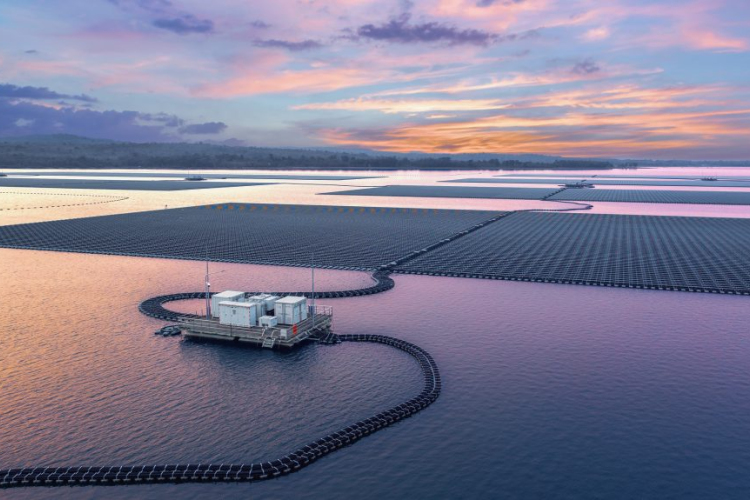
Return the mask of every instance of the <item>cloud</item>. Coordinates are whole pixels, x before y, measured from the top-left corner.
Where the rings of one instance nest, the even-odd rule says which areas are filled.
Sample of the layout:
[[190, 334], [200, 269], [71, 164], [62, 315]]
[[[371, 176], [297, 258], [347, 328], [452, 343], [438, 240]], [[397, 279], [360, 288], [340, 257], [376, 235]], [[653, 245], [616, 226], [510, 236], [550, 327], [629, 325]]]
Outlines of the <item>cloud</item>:
[[590, 75], [601, 71], [601, 67], [590, 58], [578, 62], [572, 67], [571, 72], [577, 75]]
[[271, 27], [271, 25], [261, 20], [255, 20], [250, 23], [250, 26], [254, 28], [261, 29], [267, 29]]
[[109, 0], [109, 2], [120, 7], [136, 6], [153, 12], [161, 12], [172, 7], [171, 1], [167, 0]]
[[610, 32], [609, 28], [605, 26], [600, 27], [592, 28], [586, 31], [582, 36], [585, 41], [591, 41], [589, 42], [605, 40], [610, 36]]
[[505, 6], [523, 3], [525, 0], [477, 0], [475, 5], [478, 7], [489, 7], [495, 5], [503, 5]]
[[435, 22], [416, 24], [409, 24], [411, 14], [405, 13], [383, 24], [379, 25], [367, 24], [359, 27], [356, 31], [358, 37], [373, 40], [400, 43], [422, 43], [445, 42], [451, 45], [458, 45], [465, 44], [485, 46], [500, 39], [498, 35], [485, 31], [473, 29], [460, 29], [456, 27]]
[[185, 126], [179, 129], [179, 132], [183, 134], [191, 134], [195, 135], [202, 134], [217, 134], [223, 131], [228, 128], [226, 124], [222, 122], [207, 122], [205, 123], [197, 124], [193, 124]]
[[657, 157], [692, 156], [726, 158], [746, 156], [747, 150], [738, 139], [750, 135], [750, 109], [685, 112], [644, 111], [639, 113], [585, 113], [575, 110], [546, 117], [531, 117], [502, 114], [470, 120], [422, 124], [405, 124], [389, 129], [325, 129], [320, 132], [326, 142], [339, 145], [350, 145], [387, 151], [420, 151], [438, 153], [465, 153], [488, 152], [557, 154], [586, 156]]
[[35, 49], [28, 49], [30, 50], [25, 50], [24, 53], [27, 54], [34, 55], [39, 53], [39, 51]]
[[176, 8], [170, 0], [109, 0], [109, 2], [123, 10], [134, 14], [140, 17], [151, 17], [151, 25], [181, 35], [200, 33], [211, 33], [215, 30], [213, 20], [199, 18], [192, 14]]
[[67, 99], [90, 103], [97, 102], [97, 99], [84, 94], [76, 95], [72, 95], [64, 94], [53, 91], [46, 87], [18, 86], [10, 84], [0, 84], [0, 98], [25, 99], [45, 100], [46, 99]]
[[[135, 111], [96, 110], [63, 104], [20, 100], [0, 96], [0, 136], [13, 136], [63, 133], [98, 138], [138, 142], [172, 142], [182, 140], [182, 135], [217, 134], [226, 129], [227, 125], [221, 122], [213, 122], [185, 125], [185, 120], [178, 116], [166, 113], [146, 113]], [[35, 94], [50, 95], [55, 93], [45, 89], [47, 94], [39, 92]]]
[[90, 137], [142, 142], [161, 142], [177, 140], [177, 137], [169, 134], [170, 129], [161, 122], [150, 120], [150, 116], [134, 111], [99, 111], [69, 107], [57, 108], [26, 102], [15, 103], [0, 99], [0, 136], [12, 136], [36, 134], [52, 134], [65, 133]]
[[177, 17], [156, 19], [152, 22], [153, 26], [173, 32], [180, 35], [184, 35], [194, 33], [211, 33], [214, 29], [214, 22], [208, 19], [199, 19], [190, 14], [182, 14]]
[[505, 108], [509, 105], [494, 99], [450, 99], [446, 100], [434, 99], [400, 100], [356, 98], [331, 102], [304, 104], [292, 108], [296, 110], [338, 110], [361, 111], [377, 111], [388, 114], [405, 113], [433, 113], [439, 111], [471, 111], [494, 110]]
[[322, 47], [322, 44], [316, 41], [309, 39], [301, 41], [291, 41], [275, 39], [261, 39], [253, 41], [253, 45], [264, 48], [280, 48], [292, 51], [301, 51], [315, 49]]

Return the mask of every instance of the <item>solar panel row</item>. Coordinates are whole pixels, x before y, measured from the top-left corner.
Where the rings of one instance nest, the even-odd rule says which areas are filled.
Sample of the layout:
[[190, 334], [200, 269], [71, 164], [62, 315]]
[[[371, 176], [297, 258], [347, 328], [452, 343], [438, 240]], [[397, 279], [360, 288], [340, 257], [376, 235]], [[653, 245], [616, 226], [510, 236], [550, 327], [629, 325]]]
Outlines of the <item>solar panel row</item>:
[[431, 252], [420, 256], [400, 266], [399, 271], [408, 273], [460, 275], [476, 277], [609, 285], [616, 286], [660, 288], [750, 293], [750, 220], [738, 219], [548, 213], [526, 212], [513, 214]]
[[0, 227], [0, 246], [8, 247], [198, 260], [222, 261], [299, 266], [308, 266], [313, 255], [318, 266], [361, 269], [372, 269], [408, 254], [494, 216], [497, 212], [476, 211], [275, 205], [235, 203], [225, 203], [210, 206], [173, 209]]

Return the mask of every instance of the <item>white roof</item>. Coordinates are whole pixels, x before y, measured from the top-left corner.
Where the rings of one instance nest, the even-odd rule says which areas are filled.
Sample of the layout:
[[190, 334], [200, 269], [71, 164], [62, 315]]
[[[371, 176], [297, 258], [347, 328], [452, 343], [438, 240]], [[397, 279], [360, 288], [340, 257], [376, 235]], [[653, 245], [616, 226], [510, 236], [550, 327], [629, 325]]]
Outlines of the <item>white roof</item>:
[[223, 302], [219, 302], [219, 306], [232, 307], [237, 307], [252, 308], [257, 306], [257, 303], [238, 302], [228, 301], [221, 301]]
[[276, 302], [277, 304], [281, 303], [282, 304], [297, 304], [307, 300], [306, 297], [302, 296], [287, 296], [280, 299]]
[[250, 299], [265, 300], [279, 299], [278, 298], [278, 296], [273, 295], [265, 293], [261, 293], [261, 294], [254, 295], [250, 297]]
[[226, 297], [231, 298], [235, 297], [239, 295], [244, 295], [244, 292], [227, 290], [216, 294], [212, 297], [220, 297], [218, 298]]

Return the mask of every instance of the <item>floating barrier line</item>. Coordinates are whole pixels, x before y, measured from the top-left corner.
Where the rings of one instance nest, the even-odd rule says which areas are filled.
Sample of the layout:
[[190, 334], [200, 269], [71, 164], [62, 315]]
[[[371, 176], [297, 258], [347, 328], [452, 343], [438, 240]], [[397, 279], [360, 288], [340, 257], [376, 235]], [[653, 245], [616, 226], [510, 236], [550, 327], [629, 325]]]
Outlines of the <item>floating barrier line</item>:
[[[420, 365], [424, 378], [424, 389], [415, 397], [366, 419], [357, 422], [299, 448], [293, 452], [271, 461], [248, 464], [199, 464], [96, 466], [34, 467], [7, 469], [0, 469], [0, 487], [61, 486], [86, 485], [114, 485], [197, 482], [246, 482], [270, 479], [295, 472], [311, 464], [320, 458], [413, 415], [430, 405], [437, 399], [441, 391], [441, 380], [437, 365], [429, 353], [414, 344], [388, 336], [357, 334], [337, 335], [330, 332], [318, 339], [321, 344], [335, 345], [344, 342], [366, 342], [382, 344], [398, 349], [412, 356]], [[159, 319], [171, 321], [196, 317], [196, 315], [179, 313], [164, 308], [163, 304], [171, 301], [205, 297], [205, 292], [188, 292], [151, 298], [141, 303], [138, 309], [145, 315]], [[333, 298], [368, 295], [392, 289], [395, 283], [390, 277], [390, 270], [378, 270], [371, 276], [375, 282], [373, 286], [355, 290], [316, 292], [315, 298]], [[291, 292], [295, 294], [313, 297], [311, 292]], [[276, 293], [283, 296], [291, 293]]]
[[437, 365], [429, 353], [414, 344], [388, 336], [358, 334], [340, 335], [330, 334], [328, 343], [335, 344], [343, 342], [368, 342], [382, 344], [398, 349], [410, 355], [420, 364], [424, 377], [424, 388], [417, 396], [366, 419], [358, 421], [326, 436], [311, 442], [274, 460], [248, 464], [214, 464], [192, 463], [168, 465], [36, 467], [0, 469], [0, 487], [10, 487], [96, 485], [114, 485], [213, 482], [245, 482], [265, 480], [296, 472], [325, 456], [413, 415], [430, 405], [438, 398], [441, 391], [441, 380]]

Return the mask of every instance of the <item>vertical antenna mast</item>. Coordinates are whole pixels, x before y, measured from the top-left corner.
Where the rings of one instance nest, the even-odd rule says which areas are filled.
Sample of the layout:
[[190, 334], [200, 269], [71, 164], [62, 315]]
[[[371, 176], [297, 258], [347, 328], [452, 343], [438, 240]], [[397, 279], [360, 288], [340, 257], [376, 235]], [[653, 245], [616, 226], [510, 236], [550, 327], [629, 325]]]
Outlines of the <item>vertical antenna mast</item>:
[[211, 319], [211, 314], [210, 286], [209, 279], [209, 270], [208, 255], [207, 244], [206, 247], [206, 264], [205, 285], [205, 289], [206, 311], [206, 319]]
[[315, 329], [315, 317], [316, 313], [315, 302], [315, 272], [314, 255], [314, 251], [311, 255], [311, 263], [312, 285], [312, 328]]

